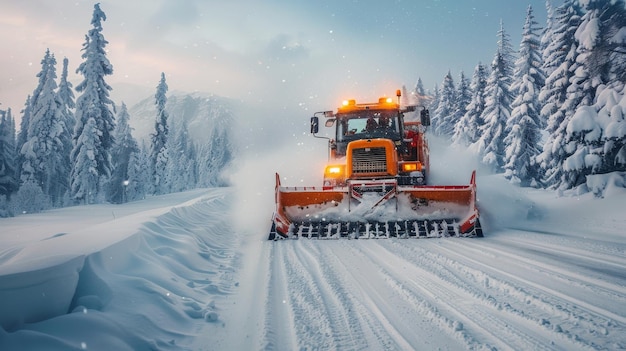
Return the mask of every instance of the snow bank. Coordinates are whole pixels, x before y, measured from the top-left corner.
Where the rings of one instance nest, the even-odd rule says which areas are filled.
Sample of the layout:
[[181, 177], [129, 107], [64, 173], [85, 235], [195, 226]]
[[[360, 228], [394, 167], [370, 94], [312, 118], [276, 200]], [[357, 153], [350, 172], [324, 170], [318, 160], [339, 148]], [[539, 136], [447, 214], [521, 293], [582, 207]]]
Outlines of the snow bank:
[[586, 178], [586, 187], [597, 197], [612, 197], [618, 194], [625, 195], [626, 193], [626, 172], [615, 172], [607, 174], [589, 175]]
[[[231, 276], [238, 256], [233, 253], [236, 238], [230, 233], [227, 213], [231, 198], [229, 189], [214, 189], [200, 197], [186, 202], [157, 216], [154, 209], [106, 222], [107, 230], [82, 232], [86, 237], [80, 243], [94, 242], [83, 249], [85, 255], [59, 257], [58, 263], [39, 269], [27, 269], [27, 253], [36, 251], [21, 250], [21, 272], [0, 275], [0, 303], [2, 327], [0, 331], [0, 350], [34, 349], [59, 350], [76, 349], [120, 350], [193, 348], [184, 344], [203, 339], [197, 333], [208, 323], [220, 327], [220, 303], [238, 284]], [[50, 250], [64, 251], [53, 241], [74, 237], [76, 233], [69, 234], [46, 240]], [[99, 237], [108, 235], [120, 240], [102, 247], [94, 245], [104, 242]], [[77, 244], [68, 251], [80, 249]], [[48, 250], [48, 256], [54, 257], [54, 253]]]
[[0, 324], [2, 328], [9, 330], [16, 329], [27, 323], [33, 323], [64, 314], [68, 311], [79, 279], [79, 273], [84, 263], [84, 256], [72, 257], [56, 257], [57, 264], [52, 264], [46, 267], [25, 272], [0, 276]]

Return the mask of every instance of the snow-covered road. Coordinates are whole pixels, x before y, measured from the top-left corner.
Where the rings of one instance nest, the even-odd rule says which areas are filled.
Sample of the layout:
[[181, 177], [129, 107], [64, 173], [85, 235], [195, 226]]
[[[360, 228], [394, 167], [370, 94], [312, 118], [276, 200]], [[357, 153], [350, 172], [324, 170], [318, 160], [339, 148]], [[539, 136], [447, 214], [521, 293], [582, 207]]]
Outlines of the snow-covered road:
[[262, 324], [261, 342], [254, 346], [269, 345], [271, 349], [384, 349], [388, 350], [427, 349], [569, 350], [580, 349], [618, 349], [626, 346], [626, 283], [624, 247], [596, 240], [569, 238], [554, 234], [509, 229], [483, 239], [373, 240], [290, 240], [263, 245], [263, 260], [256, 265], [257, 274], [267, 278], [263, 281], [265, 296], [262, 319], [248, 322], [255, 325]]
[[[240, 290], [236, 301], [256, 301], [239, 312], [257, 308], [262, 309], [251, 314], [237, 313], [230, 315], [248, 334], [246, 339], [231, 339], [234, 349], [333, 349], [338, 350], [373, 349], [397, 350], [418, 349], [552, 350], [625, 349], [626, 343], [626, 222], [621, 209], [622, 194], [611, 200], [557, 198], [552, 194], [535, 190], [523, 196], [515, 190], [505, 190], [495, 181], [497, 191], [486, 190], [485, 198], [497, 201], [500, 205], [484, 209], [492, 221], [485, 238], [472, 238], [343, 240], [286, 240], [246, 245], [244, 265], [253, 288]], [[517, 195], [516, 204], [506, 205], [506, 198]]]
[[[313, 239], [266, 241], [269, 217], [259, 226], [235, 225], [231, 216], [243, 213], [232, 189], [220, 188], [155, 198], [120, 206], [91, 206], [90, 214], [63, 225], [75, 213], [86, 213], [84, 208], [68, 208], [45, 214], [19, 217], [0, 223], [21, 235], [4, 240], [0, 253], [0, 269], [11, 274], [0, 275], [1, 306], [11, 306], [11, 313], [22, 313], [21, 321], [3, 316], [4, 330], [0, 328], [0, 349], [71, 349], [260, 350], [404, 350], [416, 349], [483, 350], [617, 350], [626, 348], [626, 223], [621, 206], [623, 194], [601, 201], [589, 198], [575, 202], [539, 191], [528, 194], [531, 200], [520, 196], [508, 206], [484, 207], [485, 238], [330, 240]], [[35, 280], [39, 290], [71, 301], [67, 314], [58, 312], [61, 306], [39, 313], [31, 307], [51, 301], [32, 289]], [[489, 191], [486, 185], [483, 198], [505, 203], [512, 193]], [[54, 282], [55, 272], [65, 272], [60, 285]]]

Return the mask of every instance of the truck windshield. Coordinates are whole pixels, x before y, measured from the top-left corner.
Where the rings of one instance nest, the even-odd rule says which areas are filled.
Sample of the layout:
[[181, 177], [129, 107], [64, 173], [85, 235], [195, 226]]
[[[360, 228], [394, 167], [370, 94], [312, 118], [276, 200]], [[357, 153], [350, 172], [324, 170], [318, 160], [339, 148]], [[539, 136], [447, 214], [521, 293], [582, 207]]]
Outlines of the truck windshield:
[[338, 116], [337, 135], [337, 141], [349, 141], [361, 139], [380, 138], [386, 138], [396, 140], [400, 139], [401, 135], [398, 120], [398, 111], [380, 111], [362, 112], [351, 114], [345, 114]]

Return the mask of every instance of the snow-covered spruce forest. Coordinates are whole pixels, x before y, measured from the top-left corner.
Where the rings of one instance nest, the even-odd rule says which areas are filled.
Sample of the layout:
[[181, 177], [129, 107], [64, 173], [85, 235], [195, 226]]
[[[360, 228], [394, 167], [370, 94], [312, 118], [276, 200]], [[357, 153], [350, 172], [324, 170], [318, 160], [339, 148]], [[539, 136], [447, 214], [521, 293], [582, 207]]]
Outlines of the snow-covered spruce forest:
[[[626, 165], [626, 124], [624, 120], [626, 109], [626, 7], [624, 1], [585, 1], [567, 0], [561, 5], [553, 9], [547, 1], [547, 22], [542, 28], [534, 19], [532, 8], [528, 8], [519, 49], [515, 51], [504, 28], [499, 29], [497, 49], [491, 65], [477, 64], [470, 80], [462, 72], [456, 84], [449, 72], [429, 99], [434, 133], [449, 137], [454, 143], [472, 150], [491, 171], [505, 174], [506, 178], [522, 186], [544, 187], [577, 193], [592, 191], [601, 197], [607, 185], [625, 186]], [[418, 80], [416, 96], [426, 95], [422, 85]]]
[[[32, 213], [55, 207], [106, 202], [119, 203], [141, 199], [148, 195], [178, 192], [198, 187], [221, 186], [219, 171], [229, 163], [234, 153], [230, 135], [233, 119], [232, 104], [228, 99], [199, 94], [167, 97], [168, 86], [163, 72], [154, 96], [129, 109], [124, 102], [117, 106], [109, 97], [112, 87], [106, 83], [105, 76], [113, 74], [113, 65], [107, 60], [102, 23], [107, 17], [99, 6], [95, 4], [92, 22], [93, 28], [88, 31], [82, 50], [83, 61], [76, 70], [85, 78], [75, 88], [68, 80], [68, 59], [63, 60], [60, 78], [57, 84], [57, 62], [54, 54], [47, 50], [41, 62], [41, 71], [37, 74], [38, 84], [26, 102], [21, 114], [21, 124], [17, 133], [12, 110], [0, 111], [0, 217], [12, 216], [20, 213]], [[136, 136], [130, 122], [131, 118], [138, 119], [140, 132]], [[200, 124], [204, 133], [201, 137], [189, 132]], [[149, 125], [153, 128], [147, 132], [142, 125]], [[148, 121], [146, 114], [152, 115]], [[136, 115], [131, 117], [130, 110]]]
[[[624, 0], [567, 0], [557, 8], [547, 3], [547, 22], [541, 25], [535, 21], [532, 7], [528, 9], [519, 46], [516, 50], [504, 27], [500, 26], [495, 54], [491, 63], [478, 63], [470, 79], [462, 71], [456, 82], [450, 72], [432, 89], [425, 89], [420, 78], [414, 89], [404, 88], [404, 103], [428, 106], [432, 117], [431, 133], [448, 137], [453, 144], [472, 150], [491, 172], [503, 173], [510, 181], [523, 186], [558, 189], [563, 193], [592, 192], [600, 197], [608, 186], [626, 187], [626, 6]], [[118, 106], [110, 97], [111, 86], [104, 79], [113, 73], [113, 66], [106, 56], [107, 41], [103, 33], [104, 12], [95, 4], [90, 28], [82, 49], [82, 61], [76, 70], [84, 79], [74, 87], [67, 79], [68, 59], [63, 60], [58, 81], [56, 57], [47, 50], [42, 60], [37, 85], [24, 104], [19, 131], [12, 110], [0, 111], [0, 217], [78, 204], [106, 202], [117, 203], [139, 199], [152, 194], [162, 194], [200, 187], [221, 185], [220, 173], [233, 158], [236, 148], [230, 137], [232, 121], [236, 119], [231, 101], [210, 95], [167, 96], [166, 75], [162, 73], [153, 97], [130, 109], [122, 102]], [[140, 137], [132, 133], [131, 122], [141, 115], [152, 128]], [[200, 138], [191, 137], [190, 124], [199, 123], [211, 133]]]

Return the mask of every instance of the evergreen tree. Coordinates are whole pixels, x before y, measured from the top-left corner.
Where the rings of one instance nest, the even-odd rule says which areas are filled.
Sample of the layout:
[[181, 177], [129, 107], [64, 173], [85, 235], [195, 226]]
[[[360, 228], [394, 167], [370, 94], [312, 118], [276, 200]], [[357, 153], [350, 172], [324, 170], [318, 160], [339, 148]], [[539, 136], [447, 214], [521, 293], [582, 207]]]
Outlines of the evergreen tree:
[[439, 96], [439, 100], [437, 104], [437, 108], [434, 112], [432, 119], [432, 123], [435, 134], [445, 136], [452, 136], [454, 132], [455, 118], [456, 91], [453, 79], [449, 70], [443, 80]]
[[419, 106], [427, 106], [428, 104], [428, 99], [421, 78], [418, 78], [414, 91], [414, 104], [415, 104]]
[[70, 155], [73, 147], [72, 138], [76, 122], [73, 110], [75, 106], [73, 90], [73, 86], [68, 80], [68, 59], [64, 57], [62, 72], [57, 93], [60, 104], [59, 108], [60, 114], [60, 118], [63, 128], [68, 132], [60, 134], [60, 141], [63, 146], [63, 150], [58, 155], [63, 158], [62, 163], [59, 167], [59, 179], [63, 184], [64, 191], [69, 197], [69, 187], [71, 168]]
[[[56, 63], [53, 58], [48, 48], [41, 62], [41, 71], [36, 75], [39, 79], [36, 87], [25, 111], [28, 111], [28, 119], [25, 123], [23, 119], [21, 127], [26, 128], [20, 130], [18, 137], [19, 149], [17, 150], [20, 157], [20, 176], [21, 184], [30, 181], [41, 186], [41, 181], [42, 175], [37, 173], [39, 168], [36, 151], [32, 149], [38, 145], [37, 135], [33, 135], [33, 129], [32, 124], [36, 121], [34, 117], [36, 108], [42, 109], [44, 107], [38, 104], [42, 91], [46, 88], [46, 84], [55, 84], [56, 73], [50, 73], [52, 62]], [[50, 88], [48, 85], [46, 93], [46, 99], [50, 100], [49, 95], [52, 94], [56, 87]], [[45, 122], [38, 123], [35, 129], [39, 130], [46, 127]], [[50, 80], [49, 74], [54, 75]], [[41, 140], [44, 144], [47, 139]]]
[[[60, 108], [61, 114], [61, 118], [67, 130], [73, 132], [76, 122], [73, 110], [75, 108], [75, 104], [72, 83], [67, 80], [68, 74], [68, 59], [64, 57], [63, 64], [62, 73], [59, 84], [58, 93], [61, 104]], [[69, 139], [63, 140], [63, 143], [68, 151], [67, 150], [68, 160], [69, 165], [69, 156], [72, 146], [71, 134]]]
[[453, 132], [452, 141], [455, 142], [460, 138], [467, 126], [463, 125], [467, 122], [464, 118], [467, 112], [468, 107], [472, 100], [472, 94], [469, 81], [465, 76], [463, 72], [460, 73], [459, 81], [456, 92], [456, 99], [453, 114], [454, 127]]
[[414, 92], [415, 90], [416, 95], [420, 96], [425, 95], [425, 91], [422, 80], [421, 78], [418, 78], [415, 89]]
[[[431, 112], [431, 116], [438, 108], [440, 94], [440, 90], [437, 84], [435, 84], [432, 95], [432, 99], [430, 101], [428, 105], [428, 108]], [[431, 127], [434, 131], [435, 128], [435, 124], [434, 126], [432, 119], [431, 122]]]
[[123, 103], [117, 116], [117, 124], [114, 132], [115, 142], [111, 152], [113, 163], [113, 169], [107, 189], [107, 200], [113, 203], [122, 203], [128, 201], [126, 194], [127, 188], [130, 184], [129, 176], [128, 172], [131, 167], [130, 163], [132, 158], [132, 154], [140, 152], [138, 145], [132, 134], [132, 129], [129, 124], [130, 117], [125, 103]]
[[[591, 107], [596, 103], [597, 94], [608, 86], [612, 89], [621, 89], [623, 82], [615, 80], [622, 76], [623, 72], [615, 72], [611, 60], [614, 48], [615, 34], [624, 31], [625, 24], [624, 19], [626, 10], [623, 1], [619, 0], [609, 2], [598, 0], [586, 1], [585, 12], [575, 33], [577, 44], [577, 58], [572, 68], [574, 74], [570, 81], [567, 99], [564, 104], [567, 123], [565, 138], [566, 150], [566, 157], [563, 162], [563, 171], [559, 185], [560, 189], [570, 189], [586, 183], [586, 175], [602, 172], [603, 162], [603, 141], [602, 137], [604, 123], [596, 117], [598, 112], [602, 106]], [[618, 41], [624, 41], [620, 36]], [[612, 85], [615, 81], [617, 86]]]
[[222, 109], [214, 111], [214, 114], [220, 118], [215, 120], [212, 132], [207, 144], [203, 145], [200, 150], [198, 170], [198, 185], [201, 187], [223, 186], [225, 181], [221, 178], [221, 174], [231, 161], [233, 156], [233, 146], [231, 142], [233, 138], [231, 134], [232, 123], [233, 117], [229, 111]]
[[[99, 181], [98, 164], [96, 160], [93, 156], [100, 145], [98, 145], [98, 129], [95, 117], [91, 117], [82, 126], [82, 130], [76, 143], [82, 147], [74, 149], [77, 153], [73, 154], [74, 165], [72, 172], [71, 192], [75, 199], [79, 199], [85, 203], [90, 204], [95, 202], [99, 189]], [[99, 116], [100, 111], [97, 107], [92, 105], [92, 108], [82, 113], [82, 116]]]
[[[626, 84], [623, 84], [623, 88], [621, 92], [614, 94], [615, 99], [605, 99], [605, 104], [604, 108], [600, 110], [599, 114], [607, 116], [608, 122], [603, 137], [603, 162], [601, 172], [604, 173], [619, 171], [620, 172], [626, 172]], [[610, 89], [606, 92], [609, 94], [613, 93]]]
[[491, 73], [487, 81], [486, 100], [485, 109], [481, 117], [485, 122], [480, 128], [480, 137], [474, 148], [482, 155], [482, 162], [491, 167], [494, 172], [501, 172], [504, 165], [504, 139], [506, 135], [506, 123], [510, 117], [511, 109], [512, 95], [510, 88], [512, 79], [513, 63], [513, 51], [507, 35], [501, 22], [501, 27], [498, 33], [499, 38], [497, 51], [494, 58], [492, 65]]
[[624, 161], [626, 130], [624, 122], [624, 115], [626, 111], [626, 106], [624, 97], [626, 81], [626, 30], [626, 3], [622, 0], [606, 3], [595, 3], [596, 9], [599, 13], [600, 27], [598, 31], [598, 43], [589, 58], [589, 65], [593, 75], [603, 82], [596, 91], [596, 109], [598, 113], [598, 122], [602, 128], [603, 132], [598, 149], [593, 151], [600, 155], [601, 163], [595, 172], [602, 174], [612, 172], [626, 170], [626, 165]]
[[20, 124], [20, 130], [17, 136], [16, 143], [16, 167], [16, 175], [21, 183], [22, 166], [25, 160], [24, 156], [20, 152], [23, 146], [27, 140], [27, 135], [30, 122], [31, 108], [30, 109], [31, 101], [31, 96], [29, 95], [24, 105], [24, 109], [21, 111], [22, 117]]
[[171, 155], [168, 167], [169, 179], [171, 183], [171, 192], [178, 192], [194, 188], [196, 184], [196, 165], [193, 144], [190, 140], [186, 123], [183, 123], [177, 130], [173, 138], [168, 139], [169, 144], [168, 149]]
[[192, 138], [187, 138], [188, 141], [186, 154], [189, 161], [186, 166], [184, 171], [188, 178], [188, 184], [187, 189], [192, 189], [197, 187], [199, 182], [198, 175], [199, 173], [198, 156], [197, 148], [195, 144], [191, 139]]
[[111, 149], [114, 143], [113, 132], [115, 124], [114, 113], [115, 107], [109, 96], [109, 92], [112, 88], [105, 82], [104, 77], [113, 73], [113, 68], [106, 56], [105, 48], [108, 43], [102, 34], [102, 21], [106, 21], [106, 15], [100, 8], [99, 4], [95, 4], [91, 23], [93, 28], [89, 30], [83, 47], [82, 62], [77, 70], [85, 79], [76, 87], [76, 91], [81, 93], [76, 102], [76, 123], [73, 136], [73, 147], [70, 157], [72, 165], [71, 180], [72, 197], [77, 200], [90, 202], [97, 199], [102, 187], [101, 181], [110, 177], [111, 172]]
[[168, 115], [166, 109], [167, 98], [166, 94], [168, 90], [164, 73], [162, 73], [160, 82], [159, 82], [155, 96], [155, 103], [157, 107], [157, 114], [155, 124], [155, 132], [151, 136], [151, 151], [150, 156], [154, 190], [154, 194], [163, 194], [168, 193], [170, 184], [168, 183], [167, 174], [169, 155], [167, 147], [169, 130], [168, 123]]
[[545, 77], [542, 68], [541, 56], [539, 51], [540, 43], [537, 33], [536, 24], [531, 6], [529, 5], [525, 24], [523, 28], [522, 37], [518, 59], [515, 64], [514, 80], [510, 90], [517, 96], [512, 104], [512, 114], [507, 123], [510, 130], [504, 141], [506, 145], [505, 156], [505, 174], [506, 178], [523, 186], [536, 186], [540, 179], [539, 170], [536, 164], [536, 156], [540, 153], [539, 142], [541, 137], [540, 132], [540, 119], [538, 95], [540, 88], [544, 85]]
[[56, 59], [47, 50], [42, 65], [41, 79], [42, 85], [38, 98], [32, 106], [32, 114], [27, 134], [27, 139], [20, 151], [24, 158], [24, 163], [22, 167], [24, 181], [32, 180], [42, 188], [43, 193], [49, 197], [53, 205], [58, 206], [62, 204], [62, 198], [68, 188], [67, 179], [68, 174], [67, 163], [68, 156], [65, 141], [70, 140], [68, 128], [62, 119], [60, 108], [62, 104], [56, 92]]
[[554, 54], [554, 40], [555, 32], [557, 28], [556, 13], [552, 5], [551, 0], [546, 0], [545, 6], [547, 15], [546, 21], [546, 25], [543, 29], [540, 39], [540, 50], [542, 54], [543, 70], [545, 75], [549, 76], [554, 70], [558, 66], [558, 62], [550, 60], [550, 56]]
[[575, 36], [579, 43], [579, 52], [585, 68], [589, 71], [589, 75], [592, 79], [592, 86], [596, 87], [601, 84], [608, 84], [616, 80], [622, 82], [626, 82], [626, 33], [626, 4], [624, 0], [586, 0], [586, 12], [583, 16], [579, 27], [575, 34]]
[[15, 132], [14, 121], [11, 115], [11, 108], [6, 111], [0, 110], [0, 196], [5, 196], [7, 200], [10, 200], [11, 194], [17, 191], [18, 187], [16, 163], [15, 142]]
[[140, 200], [145, 198], [149, 190], [151, 182], [151, 174], [145, 171], [150, 168], [150, 160], [146, 145], [143, 142], [141, 148], [136, 152], [131, 152], [128, 164], [128, 178], [129, 182], [126, 188], [126, 195], [127, 201], [131, 201]]
[[[37, 183], [32, 177], [33, 171], [29, 164], [26, 164], [27, 160], [22, 152], [22, 148], [28, 139], [28, 132], [30, 128], [32, 108], [37, 102], [44, 87], [50, 59], [50, 51], [46, 50], [44, 57], [41, 62], [42, 66], [42, 70], [35, 76], [38, 77], [38, 84], [31, 95], [27, 99], [24, 109], [22, 111], [23, 114], [20, 126], [20, 130], [17, 139], [18, 175], [20, 178], [20, 183], [21, 183], [30, 178], [32, 182]], [[23, 166], [27, 165], [28, 169], [24, 171]]]
[[582, 16], [582, 11], [576, 0], [567, 0], [555, 10], [554, 29], [549, 40], [550, 44], [544, 52], [544, 68], [552, 72], [547, 77], [544, 86], [541, 90], [539, 97], [540, 104], [543, 106], [541, 110], [542, 119], [547, 121], [546, 130], [549, 134], [543, 147], [543, 151], [539, 158], [544, 185], [553, 186], [558, 184], [562, 176], [562, 164], [567, 155], [565, 137], [567, 124], [573, 113], [566, 110], [565, 103], [567, 99], [569, 83], [574, 73], [573, 69], [577, 56], [577, 43], [574, 37]]
[[470, 90], [472, 95], [465, 114], [455, 126], [455, 133], [453, 140], [455, 143], [466, 146], [476, 143], [479, 138], [479, 129], [484, 123], [482, 117], [485, 107], [485, 96], [488, 73], [484, 65], [479, 63], [475, 68], [470, 85]]

